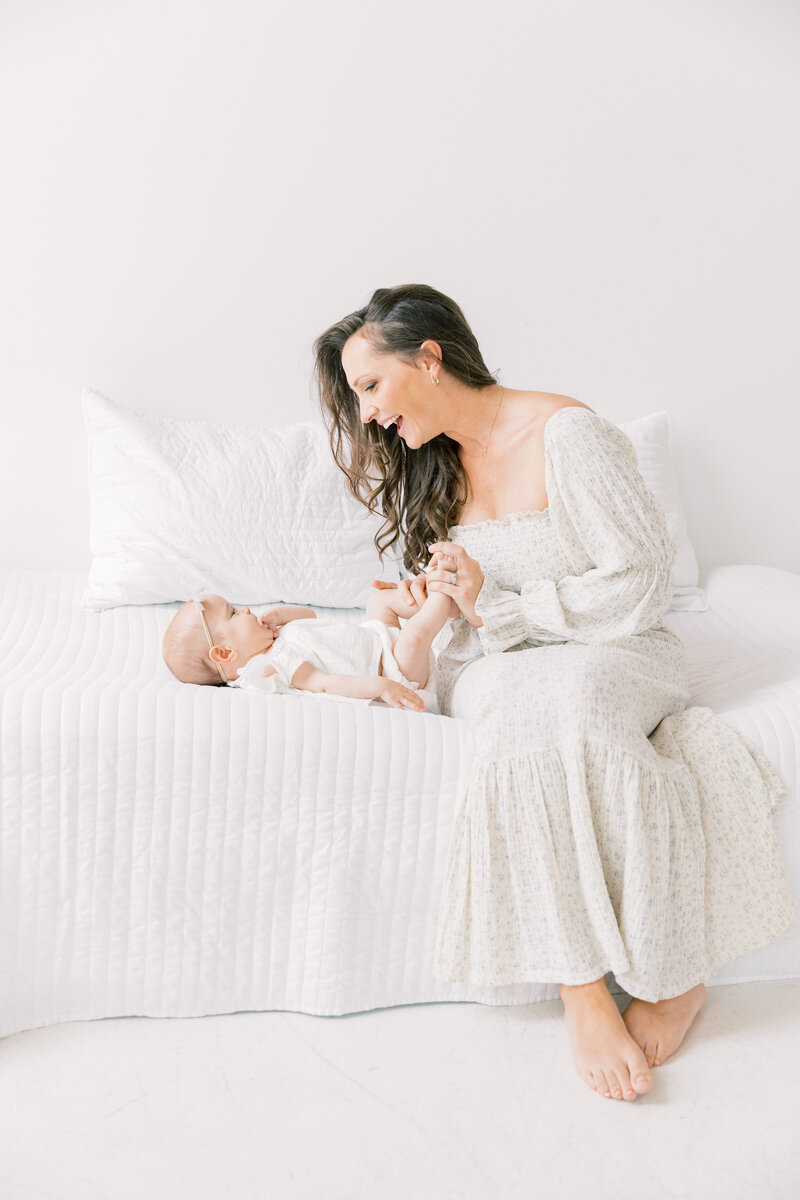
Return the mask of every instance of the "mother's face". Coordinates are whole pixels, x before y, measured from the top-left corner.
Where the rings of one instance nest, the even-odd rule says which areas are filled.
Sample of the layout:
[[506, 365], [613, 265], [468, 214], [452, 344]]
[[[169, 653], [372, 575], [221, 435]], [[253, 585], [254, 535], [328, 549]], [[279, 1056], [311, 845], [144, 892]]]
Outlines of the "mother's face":
[[375, 354], [365, 336], [360, 332], [351, 336], [343, 347], [341, 361], [349, 385], [357, 395], [361, 420], [365, 423], [374, 420], [384, 426], [394, 417], [398, 417], [397, 432], [410, 448], [416, 448], [441, 432], [437, 424], [437, 402], [431, 376], [438, 377], [441, 367], [439, 345], [432, 341], [422, 343], [419, 366], [412, 366], [394, 356], [379, 356]]

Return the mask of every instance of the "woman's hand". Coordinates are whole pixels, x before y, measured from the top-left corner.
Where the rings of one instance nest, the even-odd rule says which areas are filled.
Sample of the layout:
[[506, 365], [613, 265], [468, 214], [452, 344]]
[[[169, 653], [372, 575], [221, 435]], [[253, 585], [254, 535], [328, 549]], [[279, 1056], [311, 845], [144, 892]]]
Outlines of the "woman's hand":
[[[484, 576], [477, 561], [470, 557], [461, 545], [444, 541], [430, 544], [428, 548], [433, 554], [436, 561], [436, 578], [428, 578], [427, 587], [430, 592], [439, 591], [449, 595], [457, 605], [461, 613], [472, 626], [479, 628], [483, 625], [483, 621], [475, 612], [475, 604], [484, 580]], [[456, 582], [452, 583], [452, 574], [455, 570]]]
[[399, 601], [397, 605], [398, 610], [404, 605], [407, 611], [398, 611], [398, 615], [402, 617], [410, 617], [419, 612], [427, 597], [427, 577], [423, 575], [418, 575], [409, 580], [401, 580], [399, 584], [374, 579], [370, 582], [375, 589], [397, 589], [399, 595], [395, 599]]

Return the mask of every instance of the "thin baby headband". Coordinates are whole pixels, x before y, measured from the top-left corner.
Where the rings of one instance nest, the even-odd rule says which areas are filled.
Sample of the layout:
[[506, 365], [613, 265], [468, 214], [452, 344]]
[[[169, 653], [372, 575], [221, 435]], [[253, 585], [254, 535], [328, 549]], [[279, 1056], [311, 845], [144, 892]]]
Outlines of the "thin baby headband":
[[[209, 650], [213, 645], [213, 639], [205, 618], [205, 613], [203, 610], [203, 597], [205, 594], [204, 589], [198, 588], [197, 583], [193, 581], [190, 589], [190, 600], [199, 613], [207, 643], [209, 643]], [[223, 671], [221, 662], [215, 662], [215, 666], [226, 689], [230, 681]]]
[[[197, 595], [193, 595], [189, 598], [199, 613], [203, 628], [210, 648], [214, 647], [214, 643], [209, 630], [204, 613], [202, 601], [202, 597]], [[220, 663], [215, 662], [220, 677], [225, 685], [227, 686], [229, 682]]]

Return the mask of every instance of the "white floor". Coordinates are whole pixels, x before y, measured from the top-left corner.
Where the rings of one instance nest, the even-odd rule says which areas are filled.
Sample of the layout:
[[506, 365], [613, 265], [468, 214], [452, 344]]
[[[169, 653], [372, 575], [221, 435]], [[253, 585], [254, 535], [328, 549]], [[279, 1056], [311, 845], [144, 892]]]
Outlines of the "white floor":
[[607, 1100], [592, 1092], [573, 1071], [560, 1001], [502, 1008], [454, 1003], [403, 1007], [330, 1019], [287, 1013], [253, 1013], [182, 1020], [125, 1019], [67, 1024], [18, 1034], [0, 1041], [0, 1197], [4, 1200], [113, 1200], [117, 1198], [327, 1200], [579, 1198], [729, 1200], [793, 1200], [800, 1195], [800, 981], [715, 986], [679, 1053], [657, 1069], [652, 1092], [632, 1102]]

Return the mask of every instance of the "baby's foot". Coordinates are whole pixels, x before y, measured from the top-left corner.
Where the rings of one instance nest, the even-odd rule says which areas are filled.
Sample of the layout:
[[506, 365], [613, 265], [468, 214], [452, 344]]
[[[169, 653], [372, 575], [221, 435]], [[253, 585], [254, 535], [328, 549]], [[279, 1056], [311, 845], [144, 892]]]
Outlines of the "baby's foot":
[[[442, 572], [445, 578], [439, 579], [438, 573], [435, 577], [435, 582], [450, 582], [452, 573], [457, 567], [456, 560], [451, 556], [446, 556], [438, 551], [433, 554], [427, 569], [430, 578], [433, 572]], [[427, 602], [433, 597], [443, 597], [449, 601], [446, 614], [446, 619], [461, 616], [461, 611], [455, 599], [437, 588], [431, 590], [426, 588]]]
[[588, 1085], [604, 1097], [631, 1100], [651, 1089], [652, 1079], [643, 1052], [627, 1031], [615, 1002], [602, 978], [590, 984], [575, 986], [560, 985], [573, 1059], [578, 1072]]
[[622, 1019], [630, 1035], [643, 1051], [649, 1066], [659, 1066], [663, 1061], [677, 1050], [693, 1021], [706, 999], [706, 987], [701, 983], [681, 995], [656, 1002], [647, 1002], [635, 997], [622, 1015]]
[[452, 597], [441, 591], [428, 591], [422, 610], [427, 610], [435, 614], [443, 621], [451, 617], [460, 616], [460, 610], [457, 603]]

